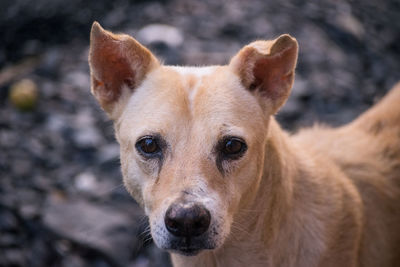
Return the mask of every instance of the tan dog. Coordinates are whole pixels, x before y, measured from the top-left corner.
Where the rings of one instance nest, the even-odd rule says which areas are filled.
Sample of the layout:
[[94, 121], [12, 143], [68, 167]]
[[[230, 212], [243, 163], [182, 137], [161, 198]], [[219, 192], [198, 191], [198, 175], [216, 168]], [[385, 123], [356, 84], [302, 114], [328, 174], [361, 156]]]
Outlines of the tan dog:
[[195, 67], [162, 66], [152, 53], [128, 35], [116, 35], [102, 29], [98, 23], [93, 23], [89, 59], [91, 70], [92, 92], [115, 124], [116, 137], [121, 146], [121, 161], [124, 180], [127, 189], [142, 206], [149, 217], [153, 239], [159, 247], [170, 251], [175, 266], [295, 266], [299, 267], [400, 266], [400, 85], [378, 104], [351, 124], [335, 129], [315, 127], [291, 137], [280, 128], [273, 116], [285, 102], [293, 84], [298, 48], [296, 40], [285, 34], [272, 41], [257, 41], [243, 48], [227, 66]]

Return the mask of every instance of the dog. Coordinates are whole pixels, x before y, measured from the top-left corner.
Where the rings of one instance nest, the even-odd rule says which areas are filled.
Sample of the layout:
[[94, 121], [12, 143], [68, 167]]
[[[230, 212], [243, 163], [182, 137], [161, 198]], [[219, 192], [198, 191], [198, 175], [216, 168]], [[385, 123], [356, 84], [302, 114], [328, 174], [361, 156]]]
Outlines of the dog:
[[116, 138], [120, 145], [121, 166], [125, 187], [148, 215], [153, 239], [157, 246], [170, 252], [174, 266], [262, 266], [330, 267], [361, 266], [367, 267], [400, 266], [400, 83], [383, 100], [349, 124], [338, 128], [315, 126], [291, 136], [281, 129], [274, 116], [288, 98], [293, 84], [298, 51], [297, 40], [287, 34], [273, 40], [253, 42], [241, 49], [226, 66], [191, 67], [165, 66], [145, 47], [128, 35], [110, 33], [94, 22], [91, 31], [89, 61], [91, 76], [91, 92], [114, 123]]

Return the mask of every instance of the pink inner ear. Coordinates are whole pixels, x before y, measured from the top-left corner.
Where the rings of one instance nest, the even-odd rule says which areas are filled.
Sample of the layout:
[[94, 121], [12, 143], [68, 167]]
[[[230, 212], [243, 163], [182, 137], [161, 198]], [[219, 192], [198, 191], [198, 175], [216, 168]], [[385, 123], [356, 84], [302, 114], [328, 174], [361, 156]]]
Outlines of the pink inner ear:
[[253, 71], [253, 74], [255, 79], [251, 87], [252, 90], [258, 90], [273, 100], [277, 100], [283, 96], [288, 95], [288, 90], [291, 85], [293, 78], [293, 70], [295, 62], [295, 59], [292, 58], [295, 57], [295, 51], [290, 51], [293, 49], [286, 49], [286, 50], [271, 56], [267, 56], [256, 61]]
[[279, 58], [273, 56], [258, 60], [255, 65], [253, 70], [253, 74], [255, 78], [255, 80], [251, 87], [255, 90], [258, 90], [269, 97], [274, 100], [280, 97], [279, 90], [280, 89], [276, 88], [281, 78], [281, 74]]
[[93, 79], [95, 90], [101, 90], [97, 93], [103, 98], [102, 101], [107, 102], [116, 101], [121, 94], [122, 86], [123, 84], [127, 84], [130, 88], [134, 88], [134, 71], [126, 58], [121, 53], [121, 44], [115, 40], [112, 41], [108, 40], [106, 44], [100, 45], [93, 50], [92, 63], [96, 71], [95, 76]]

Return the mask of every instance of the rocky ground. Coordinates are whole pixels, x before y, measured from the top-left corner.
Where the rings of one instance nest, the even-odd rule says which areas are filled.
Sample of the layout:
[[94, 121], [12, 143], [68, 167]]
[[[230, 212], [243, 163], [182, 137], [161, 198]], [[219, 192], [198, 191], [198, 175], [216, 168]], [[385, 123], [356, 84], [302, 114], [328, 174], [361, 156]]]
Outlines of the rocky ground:
[[[112, 126], [91, 96], [87, 62], [89, 29], [93, 20], [98, 20], [105, 28], [131, 34], [147, 45], [168, 64], [224, 64], [243, 45], [255, 39], [273, 38], [282, 33], [290, 33], [299, 40], [300, 54], [295, 85], [291, 98], [277, 117], [289, 131], [310, 125], [315, 121], [337, 125], [350, 121], [382, 96], [400, 77], [400, 3], [395, 0], [348, 1], [344, 0], [322, 2], [317, 0], [198, 1], [194, 0], [136, 1], [95, 1], [5, 0], [0, 3], [0, 109], [0, 266], [142, 266], [169, 266], [168, 256], [154, 246], [148, 234], [146, 217], [122, 186], [119, 168], [119, 148], [113, 137]], [[9, 99], [10, 89], [14, 83], [26, 78], [34, 81], [39, 91], [38, 102], [33, 110], [24, 112], [15, 107]]]

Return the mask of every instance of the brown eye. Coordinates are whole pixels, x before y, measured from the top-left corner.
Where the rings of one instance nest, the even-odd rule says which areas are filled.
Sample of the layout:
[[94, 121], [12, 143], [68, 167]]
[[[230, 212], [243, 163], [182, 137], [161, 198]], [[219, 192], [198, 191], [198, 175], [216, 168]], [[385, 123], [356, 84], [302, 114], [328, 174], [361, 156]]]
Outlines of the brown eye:
[[160, 148], [156, 139], [152, 137], [146, 137], [139, 140], [136, 145], [137, 150], [141, 153], [147, 155], [145, 156], [150, 156], [159, 152], [160, 152]]
[[241, 156], [245, 151], [247, 147], [245, 143], [241, 139], [233, 137], [232, 137], [224, 140], [222, 144], [222, 152], [225, 156], [233, 158], [237, 156]]

